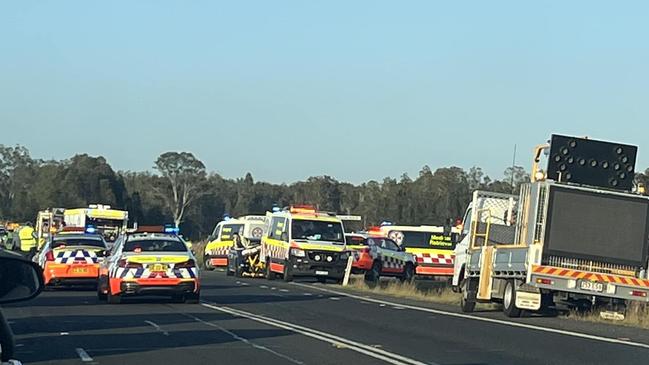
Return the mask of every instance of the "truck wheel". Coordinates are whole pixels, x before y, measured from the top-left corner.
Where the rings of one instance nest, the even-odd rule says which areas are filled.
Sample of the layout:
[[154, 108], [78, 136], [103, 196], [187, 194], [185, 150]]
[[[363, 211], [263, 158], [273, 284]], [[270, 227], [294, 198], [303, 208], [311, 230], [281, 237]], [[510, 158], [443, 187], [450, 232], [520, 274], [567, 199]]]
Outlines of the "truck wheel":
[[521, 309], [517, 308], [515, 304], [516, 300], [516, 289], [514, 281], [508, 280], [505, 287], [503, 299], [503, 311], [506, 316], [512, 318], [516, 317], [520, 317], [521, 313]]
[[415, 275], [415, 270], [413, 265], [409, 264], [408, 263], [404, 269], [403, 275], [400, 277], [400, 281], [403, 282], [408, 283], [412, 283], [414, 279]]
[[271, 266], [271, 260], [270, 258], [266, 258], [265, 267], [265, 278], [268, 280], [274, 280], [276, 275], [275, 274], [275, 273], [271, 271], [270, 264]]
[[373, 263], [372, 267], [365, 275], [365, 281], [372, 286], [377, 284], [379, 282], [381, 273], [381, 269], [382, 265], [380, 261], [379, 262], [378, 260]]
[[285, 282], [289, 282], [293, 281], [293, 277], [292, 270], [290, 266], [290, 262], [286, 261], [284, 265], [284, 269], [283, 278]]
[[204, 262], [204, 266], [206, 270], [211, 271], [212, 271], [216, 268], [211, 264], [211, 257], [209, 256], [205, 256]]
[[470, 313], [474, 311], [476, 304], [476, 292], [474, 286], [475, 279], [467, 278], [462, 280], [461, 287], [461, 295], [460, 304], [462, 312], [466, 313]]

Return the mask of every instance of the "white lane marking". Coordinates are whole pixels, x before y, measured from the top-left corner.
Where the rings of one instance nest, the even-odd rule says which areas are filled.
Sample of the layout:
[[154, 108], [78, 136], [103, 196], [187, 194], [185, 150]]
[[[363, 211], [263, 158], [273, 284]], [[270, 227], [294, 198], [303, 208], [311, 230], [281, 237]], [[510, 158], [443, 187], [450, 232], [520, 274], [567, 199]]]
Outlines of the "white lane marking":
[[349, 349], [394, 365], [439, 365], [432, 362], [426, 363], [394, 353], [390, 352], [325, 332], [283, 321], [227, 307], [222, 307], [202, 302], [201, 305], [207, 308], [216, 310], [236, 316], [246, 318], [257, 322], [284, 329], [331, 344], [335, 346], [344, 346]]
[[545, 332], [558, 334], [597, 341], [619, 344], [649, 349], [649, 344], [629, 341], [577, 332], [570, 331], [538, 326], [534, 325], [482, 317], [422, 307], [397, 303], [372, 298], [365, 296], [361, 297], [353, 294], [327, 289], [305, 284], [292, 282], [291, 284], [338, 295], [342, 295], [351, 298], [377, 303], [381, 306], [389, 305], [402, 307], [408, 309], [459, 318], [479, 321], [509, 326], [534, 330]]
[[289, 290], [285, 289], [280, 289], [280, 292], [289, 292]]
[[151, 321], [145, 320], [144, 322], [150, 325], [156, 329], [157, 331], [162, 333], [163, 335], [168, 336], [169, 336], [169, 333], [161, 328], [159, 325]]
[[66, 336], [69, 335], [69, 332], [60, 332], [61, 337], [62, 336]]
[[215, 323], [205, 321], [197, 317], [190, 314], [185, 313], [181, 313], [182, 315], [187, 317], [193, 319], [198, 322], [218, 329], [223, 332], [229, 335], [234, 339], [242, 342], [256, 349], [268, 352], [274, 355], [284, 359], [292, 363], [299, 365], [303, 365], [304, 363], [300, 361], [261, 345], [259, 345], [230, 331], [223, 327]]
[[304, 296], [311, 296], [314, 294], [308, 293], [303, 293]]
[[82, 362], [92, 362], [93, 360], [93, 358], [82, 348], [76, 348], [75, 350]]
[[260, 288], [265, 289], [267, 289], [269, 287], [265, 285], [260, 285]]
[[338, 297], [330, 297], [329, 299], [331, 300], [338, 301], [341, 299]]

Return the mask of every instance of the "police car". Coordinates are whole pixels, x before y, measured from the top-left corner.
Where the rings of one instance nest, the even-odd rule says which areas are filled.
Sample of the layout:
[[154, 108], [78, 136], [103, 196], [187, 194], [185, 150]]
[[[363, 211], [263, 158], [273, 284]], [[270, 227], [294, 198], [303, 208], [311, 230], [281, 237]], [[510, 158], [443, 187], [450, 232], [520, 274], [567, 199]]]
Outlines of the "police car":
[[416, 262], [415, 258], [412, 254], [405, 252], [405, 249], [398, 245], [391, 239], [385, 237], [375, 236], [371, 236], [364, 234], [346, 234], [347, 247], [352, 250], [354, 258], [352, 266], [352, 273], [365, 275], [365, 280], [374, 283], [378, 281], [381, 276], [385, 276], [396, 277], [403, 281], [411, 282], [415, 276]]
[[106, 243], [101, 235], [80, 231], [68, 230], [52, 236], [43, 246], [33, 259], [43, 268], [44, 284], [48, 286], [89, 284], [96, 285], [98, 276], [100, 264], [103, 260], [107, 249]]
[[112, 304], [120, 303], [123, 297], [146, 295], [169, 296], [178, 302], [198, 303], [200, 298], [200, 283], [199, 270], [195, 258], [181, 238], [177, 236], [177, 229], [161, 227], [141, 227], [137, 232], [120, 236], [106, 261], [102, 264], [98, 284], [98, 298]]

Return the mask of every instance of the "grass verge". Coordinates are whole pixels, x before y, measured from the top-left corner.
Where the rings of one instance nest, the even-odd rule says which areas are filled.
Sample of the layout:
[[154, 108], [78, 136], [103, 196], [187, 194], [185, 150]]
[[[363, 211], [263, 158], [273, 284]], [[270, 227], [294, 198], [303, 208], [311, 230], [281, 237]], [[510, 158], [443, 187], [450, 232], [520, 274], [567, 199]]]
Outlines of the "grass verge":
[[352, 277], [346, 289], [348, 289], [359, 292], [371, 293], [379, 295], [384, 295], [399, 298], [410, 299], [445, 304], [457, 304], [460, 300], [460, 294], [453, 292], [447, 287], [432, 285], [423, 285], [420, 283], [402, 283], [396, 280], [382, 281], [373, 287], [368, 286], [362, 278], [358, 278]]

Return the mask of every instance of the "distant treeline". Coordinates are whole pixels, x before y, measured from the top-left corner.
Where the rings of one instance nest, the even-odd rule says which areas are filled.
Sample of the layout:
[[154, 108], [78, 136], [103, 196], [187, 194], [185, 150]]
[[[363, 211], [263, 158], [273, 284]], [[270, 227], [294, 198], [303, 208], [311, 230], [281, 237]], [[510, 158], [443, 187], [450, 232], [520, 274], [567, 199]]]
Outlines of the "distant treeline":
[[[206, 174], [203, 164], [188, 153], [169, 153], [161, 155], [155, 162], [157, 172], [114, 171], [103, 157], [93, 157], [83, 154], [61, 161], [46, 161], [31, 158], [28, 150], [21, 146], [9, 147], [0, 145], [0, 219], [9, 219], [21, 222], [34, 220], [38, 211], [50, 207], [83, 207], [94, 202], [128, 210], [131, 223], [158, 224], [179, 221], [182, 233], [193, 239], [205, 238], [223, 215], [262, 214], [274, 205], [287, 206], [293, 203], [312, 204], [323, 210], [363, 216], [365, 225], [376, 224], [386, 220], [403, 224], [440, 224], [462, 216], [474, 189], [484, 189], [508, 193], [516, 190], [529, 177], [522, 167], [507, 168], [503, 180], [492, 180], [477, 166], [466, 171], [457, 167], [445, 167], [434, 170], [424, 165], [417, 177], [412, 178], [405, 174], [398, 179], [386, 178], [381, 181], [370, 181], [357, 185], [338, 181], [330, 176], [313, 177], [289, 185], [255, 182], [251, 174], [239, 179], [226, 179], [215, 173]], [[184, 191], [186, 207], [174, 210]], [[182, 169], [189, 156], [193, 168]]]

